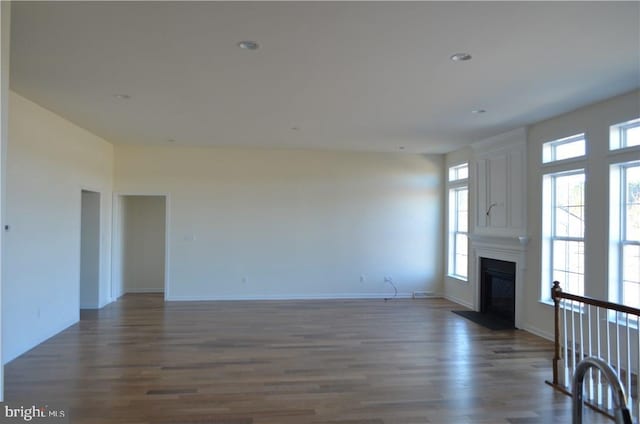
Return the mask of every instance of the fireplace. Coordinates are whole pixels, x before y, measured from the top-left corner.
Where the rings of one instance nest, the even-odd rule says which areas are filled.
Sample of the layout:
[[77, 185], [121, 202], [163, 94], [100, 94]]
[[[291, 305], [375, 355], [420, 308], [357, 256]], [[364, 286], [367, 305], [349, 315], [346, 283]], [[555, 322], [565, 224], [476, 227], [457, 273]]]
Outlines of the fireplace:
[[515, 326], [516, 272], [516, 263], [488, 258], [482, 257], [480, 261], [480, 312], [494, 316], [496, 318], [510, 322]]

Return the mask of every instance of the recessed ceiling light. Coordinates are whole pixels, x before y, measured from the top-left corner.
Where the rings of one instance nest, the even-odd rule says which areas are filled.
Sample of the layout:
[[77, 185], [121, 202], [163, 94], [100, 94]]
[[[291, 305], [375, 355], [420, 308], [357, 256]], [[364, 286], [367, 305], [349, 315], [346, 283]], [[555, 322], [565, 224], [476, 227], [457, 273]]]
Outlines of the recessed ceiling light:
[[486, 110], [482, 109], [475, 109], [477, 110], [472, 110], [472, 113], [475, 114], [481, 114], [486, 113]]
[[120, 100], [128, 100], [132, 97], [130, 95], [126, 94], [114, 94], [114, 97]]
[[239, 48], [250, 50], [256, 50], [259, 48], [259, 44], [257, 42], [249, 40], [243, 40], [245, 41], [241, 41], [237, 44]]
[[290, 128], [292, 129], [291, 130], [295, 131], [299, 131], [300, 129], [299, 127], [295, 126]]
[[399, 150], [403, 150], [406, 148], [403, 146], [399, 146]]
[[450, 59], [453, 61], [467, 61], [472, 59], [472, 56], [468, 53], [457, 53], [450, 56]]
[[167, 142], [172, 143], [173, 143], [177, 140], [171, 138], [167, 140]]

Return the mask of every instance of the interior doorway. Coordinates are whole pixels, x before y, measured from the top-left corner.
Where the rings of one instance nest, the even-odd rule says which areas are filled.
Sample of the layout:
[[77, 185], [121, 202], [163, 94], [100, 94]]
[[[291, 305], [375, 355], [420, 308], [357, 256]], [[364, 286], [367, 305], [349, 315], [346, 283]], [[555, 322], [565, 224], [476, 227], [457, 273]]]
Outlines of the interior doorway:
[[97, 309], [99, 305], [100, 258], [100, 193], [86, 190], [82, 190], [81, 195], [81, 232], [80, 255], [80, 309]]
[[121, 293], [164, 293], [165, 289], [166, 257], [166, 209], [167, 205], [166, 196], [162, 195], [120, 195], [118, 201], [119, 205], [120, 247], [120, 261]]

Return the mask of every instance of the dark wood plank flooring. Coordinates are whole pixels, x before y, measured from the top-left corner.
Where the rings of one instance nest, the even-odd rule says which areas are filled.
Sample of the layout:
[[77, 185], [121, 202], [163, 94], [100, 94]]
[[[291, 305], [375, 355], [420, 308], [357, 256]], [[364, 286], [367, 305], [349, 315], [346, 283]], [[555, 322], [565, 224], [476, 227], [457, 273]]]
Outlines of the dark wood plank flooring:
[[[82, 321], [6, 365], [6, 400], [31, 399], [68, 405], [72, 423], [183, 424], [304, 424], [533, 423], [570, 423], [571, 400], [543, 383], [551, 374], [552, 343], [523, 331], [490, 331], [450, 312], [461, 307], [443, 299], [380, 301], [376, 300], [192, 302], [163, 302], [161, 295], [128, 295], [99, 311], [82, 313]], [[609, 422], [602, 416], [585, 409], [585, 422], [597, 423]]]

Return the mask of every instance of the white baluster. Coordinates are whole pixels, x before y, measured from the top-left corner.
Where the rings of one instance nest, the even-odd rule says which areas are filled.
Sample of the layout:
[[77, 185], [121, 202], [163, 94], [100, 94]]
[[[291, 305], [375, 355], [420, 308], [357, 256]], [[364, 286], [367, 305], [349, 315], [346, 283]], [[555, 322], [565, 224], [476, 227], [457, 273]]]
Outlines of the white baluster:
[[[607, 362], [611, 364], [611, 342], [610, 331], [609, 314], [608, 310], [605, 310], [606, 317], [605, 321], [606, 331], [607, 355]], [[609, 409], [612, 401], [610, 388], [607, 385], [607, 392], [605, 409]]]
[[[589, 357], [593, 356], [592, 345], [592, 330], [591, 309], [591, 305], [586, 305], [587, 309], [588, 334], [588, 355]], [[589, 395], [589, 399], [594, 402], [595, 397], [593, 383], [593, 368], [590, 368], [588, 375], [589, 385], [588, 383], [587, 388]]]
[[[601, 325], [600, 316], [600, 308], [596, 306], [596, 326], [597, 332], [596, 336], [597, 348], [597, 356], [602, 358], [601, 345], [601, 334], [600, 329]], [[602, 388], [601, 383], [602, 385], [601, 376], [599, 372], [597, 374], [597, 405], [602, 405], [603, 400], [602, 399]]]
[[571, 315], [571, 343], [572, 341], [571, 357], [572, 361], [571, 362], [572, 366], [571, 373], [572, 378], [575, 373], [576, 363], [576, 346], [575, 321], [574, 302], [575, 301], [571, 300], [571, 307], [570, 311]]
[[563, 328], [564, 350], [564, 358], [563, 362], [564, 368], [564, 380], [563, 384], [565, 388], [570, 388], [570, 384], [571, 380], [569, 376], [569, 367], [568, 346], [567, 323], [566, 309], [567, 310], [566, 300], [562, 300], [561, 305], [563, 312]]
[[[626, 392], [629, 396], [629, 400], [631, 400], [632, 393], [631, 380], [632, 371], [631, 366], [631, 342], [630, 335], [629, 318], [629, 314], [625, 312], [626, 322], [626, 341], [627, 353], [626, 376]], [[629, 402], [628, 406], [631, 413], [633, 409], [633, 402]]]

